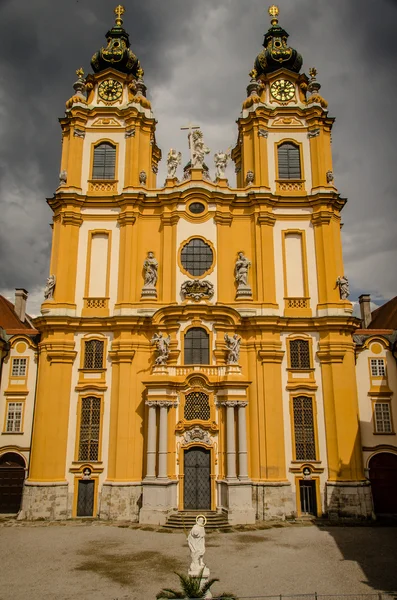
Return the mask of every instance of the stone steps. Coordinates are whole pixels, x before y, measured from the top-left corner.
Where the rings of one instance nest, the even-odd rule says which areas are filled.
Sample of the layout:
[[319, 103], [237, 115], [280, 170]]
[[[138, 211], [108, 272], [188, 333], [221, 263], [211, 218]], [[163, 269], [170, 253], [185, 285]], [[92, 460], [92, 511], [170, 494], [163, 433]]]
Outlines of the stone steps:
[[205, 516], [207, 520], [206, 527], [205, 525], [206, 530], [225, 529], [229, 528], [230, 526], [228, 522], [227, 517], [224, 513], [220, 513], [213, 511], [202, 511], [198, 510], [196, 511], [180, 511], [176, 513], [172, 513], [168, 518], [164, 527], [170, 529], [190, 530], [196, 522], [197, 515], [201, 514]]

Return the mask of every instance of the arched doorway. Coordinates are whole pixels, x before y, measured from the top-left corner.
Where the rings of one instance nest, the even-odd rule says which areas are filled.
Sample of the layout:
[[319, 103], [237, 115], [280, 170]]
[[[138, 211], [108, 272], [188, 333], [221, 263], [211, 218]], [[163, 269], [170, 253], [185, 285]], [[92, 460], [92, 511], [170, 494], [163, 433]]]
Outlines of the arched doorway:
[[371, 482], [374, 505], [374, 510], [377, 515], [397, 514], [397, 455], [385, 452], [375, 454], [370, 460], [369, 465], [369, 478]]
[[184, 451], [184, 510], [211, 510], [211, 470], [210, 451], [198, 446], [194, 446]]
[[22, 456], [15, 453], [10, 452], [0, 456], [0, 513], [11, 514], [19, 512], [21, 506], [23, 487], [25, 476], [25, 462]]

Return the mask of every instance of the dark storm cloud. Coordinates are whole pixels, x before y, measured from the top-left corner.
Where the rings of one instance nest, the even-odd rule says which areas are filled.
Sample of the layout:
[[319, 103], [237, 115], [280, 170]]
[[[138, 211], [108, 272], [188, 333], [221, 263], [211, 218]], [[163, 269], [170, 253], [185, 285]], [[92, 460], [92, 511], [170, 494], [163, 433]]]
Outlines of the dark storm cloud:
[[[342, 217], [345, 223], [343, 231], [346, 269], [354, 292], [366, 291], [388, 298], [397, 293], [395, 279], [389, 275], [394, 268], [397, 237], [393, 234], [396, 211], [394, 164], [394, 105], [396, 96], [394, 31], [397, 18], [397, 3], [390, 0], [280, 0], [280, 21], [290, 34], [290, 42], [303, 55], [305, 72], [312, 64], [318, 68], [323, 95], [329, 102], [330, 115], [337, 118], [333, 134], [334, 172], [341, 195], [350, 197]], [[33, 291], [43, 284], [48, 273], [51, 213], [44, 198], [52, 195], [58, 180], [61, 135], [57, 118], [63, 115], [65, 101], [72, 94], [76, 68], [82, 66], [88, 72], [91, 55], [104, 43], [104, 35], [113, 23], [113, 3], [108, 0], [61, 0], [3, 1], [0, 6], [3, 51], [0, 56], [0, 252], [0, 294], [18, 286], [24, 286]], [[253, 60], [260, 49], [269, 21], [263, 0], [146, 0], [125, 2], [124, 24], [130, 35], [131, 45], [145, 69], [145, 76], [158, 124], [157, 138], [165, 156], [170, 146], [181, 148], [187, 159], [186, 135], [179, 127], [191, 118], [202, 126], [207, 143], [214, 152], [235, 142], [236, 124]], [[158, 180], [161, 185], [164, 174], [164, 165]]]

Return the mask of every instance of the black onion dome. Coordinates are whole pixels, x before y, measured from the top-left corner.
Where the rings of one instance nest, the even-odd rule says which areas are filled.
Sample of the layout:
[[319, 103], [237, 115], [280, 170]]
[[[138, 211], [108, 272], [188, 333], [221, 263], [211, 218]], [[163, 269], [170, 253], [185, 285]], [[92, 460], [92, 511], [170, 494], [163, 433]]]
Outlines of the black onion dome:
[[91, 67], [96, 74], [110, 67], [127, 74], [132, 74], [136, 76], [137, 72], [140, 67], [139, 61], [135, 55], [130, 49], [129, 35], [122, 26], [122, 22], [121, 16], [124, 12], [124, 8], [119, 6], [114, 10], [117, 16], [116, 23], [106, 34], [107, 44], [106, 48], [102, 47], [99, 51], [94, 54], [91, 61]]
[[265, 36], [263, 45], [265, 49], [260, 52], [255, 61], [255, 68], [258, 75], [270, 73], [282, 68], [284, 68], [295, 73], [299, 73], [303, 61], [301, 55], [294, 49], [288, 46], [287, 42], [289, 35], [283, 28], [279, 26], [277, 17], [278, 13], [278, 9], [275, 5], [269, 8], [269, 13], [272, 17], [271, 26]]

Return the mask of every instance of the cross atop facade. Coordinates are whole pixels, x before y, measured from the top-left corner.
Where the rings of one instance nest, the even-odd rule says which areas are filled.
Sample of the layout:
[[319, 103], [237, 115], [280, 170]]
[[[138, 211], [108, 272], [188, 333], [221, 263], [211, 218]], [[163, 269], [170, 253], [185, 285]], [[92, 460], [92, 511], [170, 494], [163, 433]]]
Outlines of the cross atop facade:
[[200, 126], [193, 125], [193, 123], [189, 122], [186, 126], [182, 126], [181, 129], [182, 130], [187, 130], [189, 131], [188, 136], [189, 145], [191, 156], [191, 161], [193, 161], [193, 145], [191, 142], [191, 137], [194, 129], [200, 129]]
[[118, 5], [114, 10], [114, 11], [116, 15], [116, 25], [121, 26], [123, 22], [121, 18], [121, 16], [125, 13], [125, 9], [122, 5]]

